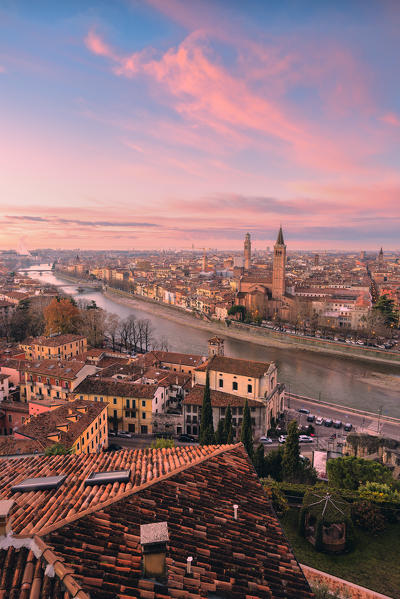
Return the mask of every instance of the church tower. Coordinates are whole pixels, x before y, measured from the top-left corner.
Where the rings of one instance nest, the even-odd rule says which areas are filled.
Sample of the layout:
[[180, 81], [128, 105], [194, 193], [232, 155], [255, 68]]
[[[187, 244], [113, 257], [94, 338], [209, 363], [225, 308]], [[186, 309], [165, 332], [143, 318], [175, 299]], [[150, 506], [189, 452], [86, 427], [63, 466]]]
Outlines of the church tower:
[[383, 265], [384, 259], [383, 248], [381, 247], [378, 257], [378, 261], [379, 265]]
[[282, 227], [280, 227], [276, 243], [274, 247], [273, 268], [272, 291], [272, 299], [282, 299], [285, 293], [285, 278], [286, 256], [286, 246], [283, 237]]
[[248, 232], [245, 237], [244, 246], [244, 266], [245, 270], [250, 270], [251, 266], [251, 242], [250, 235]]

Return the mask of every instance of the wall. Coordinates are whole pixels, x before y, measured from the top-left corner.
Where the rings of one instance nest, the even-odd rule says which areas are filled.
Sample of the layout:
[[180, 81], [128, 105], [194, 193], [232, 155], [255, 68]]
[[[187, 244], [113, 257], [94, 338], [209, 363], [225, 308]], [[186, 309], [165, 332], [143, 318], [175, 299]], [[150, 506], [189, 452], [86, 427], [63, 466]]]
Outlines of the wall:
[[302, 564], [300, 564], [304, 574], [311, 586], [320, 585], [326, 586], [333, 592], [339, 593], [340, 595], [349, 599], [391, 599], [391, 598], [366, 588], [336, 577]]

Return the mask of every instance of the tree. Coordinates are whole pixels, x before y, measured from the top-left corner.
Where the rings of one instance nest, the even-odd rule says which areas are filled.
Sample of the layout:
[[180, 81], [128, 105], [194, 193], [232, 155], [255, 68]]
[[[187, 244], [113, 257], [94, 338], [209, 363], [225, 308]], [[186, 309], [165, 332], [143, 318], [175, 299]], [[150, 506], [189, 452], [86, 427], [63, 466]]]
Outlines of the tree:
[[260, 443], [255, 452], [253, 462], [255, 469], [257, 473], [260, 478], [264, 476], [264, 446]]
[[225, 444], [226, 442], [225, 431], [224, 426], [224, 422], [221, 418], [218, 423], [218, 425], [216, 433], [216, 443], [219, 444]]
[[81, 328], [82, 334], [86, 336], [88, 341], [88, 344], [94, 347], [102, 347], [104, 342], [106, 323], [106, 312], [102, 309], [97, 307], [95, 303], [91, 304], [87, 304], [81, 311]]
[[206, 382], [204, 390], [202, 409], [201, 414], [200, 433], [199, 437], [199, 441], [201, 445], [211, 445], [215, 443], [215, 437], [213, 423], [213, 418], [212, 409], [210, 388], [209, 377], [209, 372], [207, 369], [206, 378]]
[[299, 430], [296, 420], [294, 420], [289, 423], [288, 430], [282, 461], [283, 475], [285, 480], [292, 482], [296, 482], [296, 480], [299, 475], [301, 467], [300, 462]]
[[327, 471], [329, 484], [335, 487], [356, 490], [362, 485], [369, 481], [374, 482], [387, 483], [389, 484], [394, 481], [390, 470], [385, 466], [377, 462], [351, 456], [346, 456], [328, 460], [327, 465]]
[[59, 443], [55, 443], [45, 449], [45, 456], [64, 455], [70, 454], [72, 453], [71, 449], [67, 449], [63, 444]]
[[246, 314], [246, 310], [245, 306], [237, 305], [236, 305], [229, 307], [228, 314], [233, 316], [243, 322], [245, 319]]
[[246, 397], [245, 404], [243, 414], [243, 418], [241, 432], [241, 441], [246, 449], [250, 459], [253, 459], [254, 454], [253, 441], [252, 426], [251, 421], [250, 408], [249, 408], [247, 399]]
[[20, 302], [15, 310], [12, 315], [10, 325], [10, 333], [12, 338], [16, 341], [21, 341], [26, 338], [29, 334], [29, 300], [25, 299]]
[[373, 308], [373, 310], [380, 312], [384, 319], [385, 325], [390, 327], [397, 326], [399, 322], [399, 314], [395, 307], [394, 300], [389, 298], [385, 293], [378, 300]]
[[154, 449], [172, 448], [176, 445], [175, 444], [173, 439], [163, 438], [159, 438], [157, 439], [151, 443], [151, 448]]
[[117, 345], [117, 339], [119, 339], [121, 321], [120, 317], [116, 314], [112, 313], [106, 313], [105, 329], [105, 333], [111, 343], [112, 350], [115, 350]]
[[77, 333], [79, 329], [81, 321], [81, 313], [77, 306], [68, 298], [54, 298], [50, 304], [44, 309], [45, 327], [45, 331], [47, 335], [58, 333], [62, 334], [69, 333]]
[[233, 442], [233, 437], [232, 418], [232, 414], [230, 405], [228, 405], [225, 416], [224, 425], [224, 437], [226, 441], [227, 444], [232, 444]]
[[264, 469], [263, 476], [268, 476], [272, 477], [275, 481], [282, 481], [282, 467], [283, 453], [283, 449], [284, 448], [280, 447], [267, 453], [264, 459]]

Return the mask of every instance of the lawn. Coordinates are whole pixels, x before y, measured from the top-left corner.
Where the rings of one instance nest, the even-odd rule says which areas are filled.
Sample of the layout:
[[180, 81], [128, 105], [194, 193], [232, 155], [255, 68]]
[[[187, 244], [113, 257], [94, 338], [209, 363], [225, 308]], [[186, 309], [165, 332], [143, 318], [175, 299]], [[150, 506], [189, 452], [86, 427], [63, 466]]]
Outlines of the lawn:
[[400, 569], [399, 565], [400, 549], [400, 523], [388, 525], [384, 533], [377, 536], [372, 536], [356, 528], [355, 535], [355, 547], [350, 553], [336, 556], [318, 552], [304, 539], [297, 533], [297, 524], [298, 510], [292, 509], [279, 519], [292, 546], [296, 557], [299, 562], [389, 596], [395, 599], [400, 599]]

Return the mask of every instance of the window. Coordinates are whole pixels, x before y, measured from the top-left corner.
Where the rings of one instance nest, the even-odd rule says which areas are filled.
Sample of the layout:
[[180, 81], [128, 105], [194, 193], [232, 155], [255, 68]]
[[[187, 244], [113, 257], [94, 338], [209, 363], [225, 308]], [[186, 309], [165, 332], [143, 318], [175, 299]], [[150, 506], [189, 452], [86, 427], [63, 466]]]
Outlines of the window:
[[219, 379], [219, 387], [222, 388], [223, 386], [223, 379]]
[[144, 412], [142, 412], [142, 419], [146, 419], [146, 413]]
[[117, 400], [114, 396], [113, 400], [113, 404], [116, 405], [117, 404]]
[[146, 401], [144, 400], [142, 400], [142, 407], [146, 407]]
[[234, 391], [238, 390], [238, 385], [237, 381], [233, 381], [232, 386], [232, 388]]
[[141, 434], [147, 434], [148, 430], [148, 429], [147, 425], [142, 425], [141, 428]]
[[248, 383], [247, 388], [248, 393], [252, 393], [252, 386], [253, 385], [249, 384]]
[[128, 398], [126, 401], [126, 408], [128, 408], [129, 410], [130, 406], [130, 401]]
[[8, 420], [11, 424], [12, 420], [12, 415], [8, 415]]

